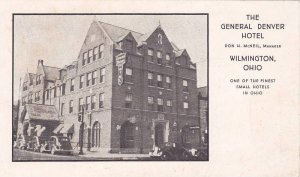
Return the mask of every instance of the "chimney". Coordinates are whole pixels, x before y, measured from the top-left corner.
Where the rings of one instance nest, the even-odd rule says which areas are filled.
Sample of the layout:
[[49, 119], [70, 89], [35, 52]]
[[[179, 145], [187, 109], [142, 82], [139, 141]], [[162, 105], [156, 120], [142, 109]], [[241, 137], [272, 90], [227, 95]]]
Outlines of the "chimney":
[[41, 65], [43, 65], [43, 60], [38, 60], [38, 66]]
[[41, 65], [43, 66], [43, 60], [40, 60]]

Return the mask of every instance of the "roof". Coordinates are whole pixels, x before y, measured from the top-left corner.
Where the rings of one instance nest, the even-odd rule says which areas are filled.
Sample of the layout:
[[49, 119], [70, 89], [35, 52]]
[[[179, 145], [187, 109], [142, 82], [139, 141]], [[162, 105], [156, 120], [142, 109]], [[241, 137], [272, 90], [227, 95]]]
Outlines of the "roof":
[[203, 86], [205, 87], [200, 87], [199, 86], [198, 91], [202, 98], [203, 97], [207, 98], [207, 86]]
[[60, 71], [59, 73], [60, 68], [49, 66], [43, 66], [43, 67], [45, 74], [45, 79], [48, 80], [54, 81], [58, 79], [59, 79]]
[[110, 24], [99, 21], [99, 22], [104, 29], [108, 34], [111, 39], [115, 42], [119, 42], [121, 40], [127, 35], [131, 32], [133, 36], [136, 40], [144, 34], [135, 31], [120, 27]]
[[183, 50], [179, 50], [175, 51], [177, 50], [174, 51], [175, 55], [175, 57], [178, 57], [182, 55], [185, 50], [186, 49], [181, 49]]
[[[27, 104], [25, 108], [26, 109], [26, 113], [28, 115], [28, 119], [33, 120], [31, 119], [39, 120], [56, 121], [61, 121], [61, 119], [59, 119], [58, 114], [54, 105], [50, 105], [32, 104]], [[25, 114], [23, 115], [24, 117], [25, 115]]]
[[28, 73], [30, 82], [31, 84], [33, 82], [36, 76], [36, 74], [32, 73]]

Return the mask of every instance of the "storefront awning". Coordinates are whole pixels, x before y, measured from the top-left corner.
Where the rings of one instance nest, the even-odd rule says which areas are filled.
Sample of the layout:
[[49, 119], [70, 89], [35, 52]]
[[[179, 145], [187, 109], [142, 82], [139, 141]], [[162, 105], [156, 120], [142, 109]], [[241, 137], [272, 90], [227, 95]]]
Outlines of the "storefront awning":
[[58, 125], [54, 130], [53, 133], [57, 134], [61, 133], [63, 134], [70, 133], [74, 133], [74, 124], [62, 124]]
[[58, 134], [64, 126], [64, 124], [59, 124], [53, 131], [54, 134]]
[[63, 128], [61, 129], [60, 133], [74, 133], [74, 124], [65, 124]]

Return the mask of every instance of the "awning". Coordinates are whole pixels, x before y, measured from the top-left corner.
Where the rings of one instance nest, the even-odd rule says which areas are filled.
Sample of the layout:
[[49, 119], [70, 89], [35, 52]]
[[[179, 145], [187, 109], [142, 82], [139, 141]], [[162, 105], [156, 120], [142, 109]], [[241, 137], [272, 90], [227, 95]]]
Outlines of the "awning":
[[64, 124], [59, 124], [53, 131], [54, 135], [55, 134], [59, 133], [64, 126]]
[[66, 125], [65, 123], [63, 127], [60, 131], [60, 133], [64, 133], [62, 134], [67, 133], [74, 133], [74, 124], [68, 124]]

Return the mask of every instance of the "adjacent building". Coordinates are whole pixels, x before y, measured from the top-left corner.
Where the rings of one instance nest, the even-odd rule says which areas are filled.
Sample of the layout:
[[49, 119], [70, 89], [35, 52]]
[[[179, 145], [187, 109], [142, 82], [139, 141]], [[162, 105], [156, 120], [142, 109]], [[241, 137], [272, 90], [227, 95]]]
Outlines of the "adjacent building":
[[[192, 62], [187, 50], [179, 48], [170, 41], [160, 25], [148, 33], [144, 34], [96, 20], [92, 22], [78, 56], [77, 60], [61, 68], [46, 66], [42, 59], [38, 61], [36, 73], [27, 73], [23, 82], [22, 88], [19, 129], [19, 134], [28, 134], [38, 132], [42, 136], [44, 132], [69, 136], [74, 146], [78, 145], [80, 124], [78, 120], [79, 114], [84, 110], [84, 122], [85, 126], [84, 141], [85, 147], [89, 146], [94, 150], [101, 150], [109, 152], [146, 153], [156, 145], [160, 145], [165, 142], [181, 142], [181, 130], [186, 126], [192, 125], [199, 126], [198, 93], [196, 75], [196, 64]], [[46, 111], [47, 115], [40, 114], [36, 115], [32, 109], [41, 112]]]

